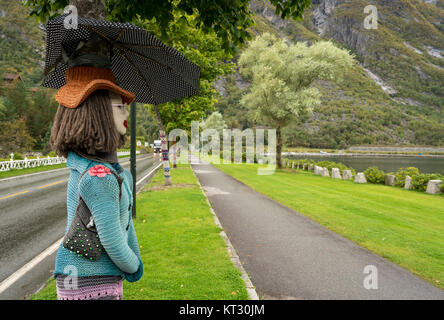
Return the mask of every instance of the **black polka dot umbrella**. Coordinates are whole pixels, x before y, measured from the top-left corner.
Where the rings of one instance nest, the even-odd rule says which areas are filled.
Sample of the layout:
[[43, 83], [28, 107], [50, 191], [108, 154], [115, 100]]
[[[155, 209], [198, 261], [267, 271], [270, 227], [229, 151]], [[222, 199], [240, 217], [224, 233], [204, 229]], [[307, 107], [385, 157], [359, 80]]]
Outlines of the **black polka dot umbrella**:
[[[103, 67], [103, 63], [113, 71], [118, 85], [124, 89], [134, 93], [136, 102], [158, 105], [170, 101], [194, 95], [199, 93], [200, 67], [190, 61], [178, 51], [164, 44], [148, 32], [141, 28], [129, 23], [119, 23], [78, 17], [77, 28], [66, 28], [64, 23], [67, 15], [62, 15], [47, 22], [47, 44], [43, 86], [57, 89], [65, 85], [65, 73], [68, 68], [76, 64], [83, 64]], [[95, 51], [93, 55], [85, 55], [85, 51]], [[99, 56], [101, 61], [97, 61], [96, 56]]]

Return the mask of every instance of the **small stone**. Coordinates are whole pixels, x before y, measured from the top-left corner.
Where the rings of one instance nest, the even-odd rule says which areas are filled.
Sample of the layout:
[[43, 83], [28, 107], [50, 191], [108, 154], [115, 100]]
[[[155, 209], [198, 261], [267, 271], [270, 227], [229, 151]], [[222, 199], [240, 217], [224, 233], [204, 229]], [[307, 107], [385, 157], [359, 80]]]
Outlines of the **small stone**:
[[389, 186], [393, 186], [395, 185], [395, 181], [396, 179], [394, 175], [387, 174], [385, 178], [385, 184]]
[[408, 190], [411, 188], [411, 184], [412, 178], [410, 176], [406, 176], [405, 180], [405, 184], [404, 188]]
[[362, 183], [367, 183], [367, 181], [363, 172], [358, 172], [356, 176], [354, 182], [357, 183], [364, 184]]
[[332, 178], [335, 179], [341, 179], [341, 174], [339, 169], [337, 168], [332, 168]]
[[321, 175], [325, 177], [329, 177], [330, 176], [329, 171], [327, 168], [323, 167], [321, 173]]
[[430, 180], [428, 183], [426, 191], [426, 193], [431, 194], [436, 194], [440, 192], [440, 186], [442, 182], [442, 180]]
[[351, 170], [344, 170], [343, 173], [343, 178], [344, 180], [348, 180], [352, 179], [352, 174]]

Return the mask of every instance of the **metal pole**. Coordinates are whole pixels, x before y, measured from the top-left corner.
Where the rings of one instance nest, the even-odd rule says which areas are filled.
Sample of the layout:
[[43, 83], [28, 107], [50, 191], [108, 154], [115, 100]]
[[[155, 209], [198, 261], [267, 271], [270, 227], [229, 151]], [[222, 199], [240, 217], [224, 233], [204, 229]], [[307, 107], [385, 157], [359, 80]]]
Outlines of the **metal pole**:
[[130, 111], [131, 121], [131, 149], [130, 154], [131, 172], [133, 179], [133, 196], [132, 217], [135, 218], [136, 216], [136, 103], [132, 102]]

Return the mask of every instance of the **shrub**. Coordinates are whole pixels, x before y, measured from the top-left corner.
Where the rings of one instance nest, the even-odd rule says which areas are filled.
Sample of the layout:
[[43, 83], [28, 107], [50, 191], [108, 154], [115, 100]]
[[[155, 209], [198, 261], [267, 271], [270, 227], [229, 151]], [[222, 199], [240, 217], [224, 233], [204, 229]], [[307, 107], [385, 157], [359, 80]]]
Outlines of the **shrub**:
[[413, 167], [409, 167], [405, 169], [404, 168], [400, 168], [396, 173], [395, 175], [396, 179], [395, 185], [400, 187], [404, 187], [405, 183], [405, 179], [407, 175], [408, 176], [412, 177], [417, 175], [420, 173], [418, 168]]
[[18, 153], [14, 153], [13, 159], [16, 160], [24, 160], [24, 159], [23, 155], [17, 152]]
[[46, 156], [53, 157], [57, 157], [57, 155], [54, 151], [50, 151]]
[[384, 184], [385, 182], [385, 177], [386, 175], [384, 171], [383, 170], [379, 170], [378, 167], [374, 166], [375, 167], [370, 167], [365, 170], [364, 173], [365, 176], [367, 181], [370, 183], [379, 184]]
[[421, 173], [412, 177], [412, 188], [413, 190], [424, 191], [426, 190], [428, 182], [431, 180], [444, 180], [444, 176], [439, 174], [433, 173], [435, 174], [429, 174]]

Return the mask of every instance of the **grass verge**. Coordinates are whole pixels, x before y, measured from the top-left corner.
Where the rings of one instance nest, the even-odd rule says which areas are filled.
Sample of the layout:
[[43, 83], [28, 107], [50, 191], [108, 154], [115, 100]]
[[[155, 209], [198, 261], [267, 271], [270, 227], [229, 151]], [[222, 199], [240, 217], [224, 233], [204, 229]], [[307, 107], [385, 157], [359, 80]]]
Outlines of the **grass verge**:
[[272, 175], [257, 175], [258, 165], [247, 164], [220, 165], [216, 167], [261, 193], [311, 218], [331, 230], [411, 271], [444, 290], [444, 197], [440, 195], [431, 195], [382, 185], [356, 184], [351, 181], [338, 180], [314, 175], [310, 172], [286, 169], [278, 170]]
[[[137, 217], [134, 221], [136, 231], [144, 264], [144, 274], [141, 280], [135, 283], [124, 282], [124, 300], [213, 300], [226, 299], [235, 300], [248, 299], [248, 295], [240, 273], [231, 262], [225, 243], [219, 234], [220, 228], [215, 225], [213, 217], [189, 165], [179, 165], [177, 169], [172, 169], [173, 185], [167, 187], [163, 185], [163, 170], [158, 172], [137, 196]], [[54, 279], [50, 279], [45, 288], [31, 298], [35, 300], [57, 299]]]
[[63, 168], [66, 168], [66, 163], [62, 163], [62, 164], [43, 166], [41, 166], [33, 168], [15, 169], [7, 171], [1, 172], [0, 173], [0, 179], [5, 178], [33, 173], [46, 171]]

